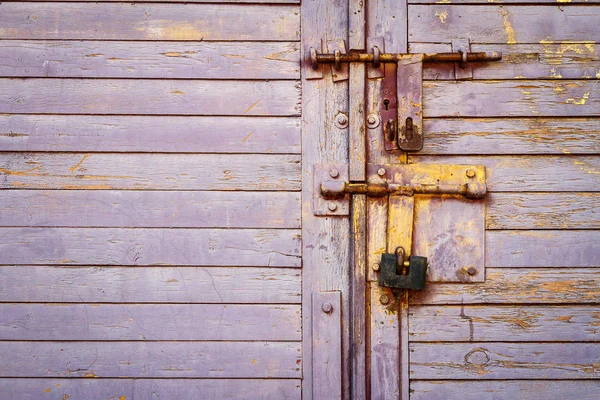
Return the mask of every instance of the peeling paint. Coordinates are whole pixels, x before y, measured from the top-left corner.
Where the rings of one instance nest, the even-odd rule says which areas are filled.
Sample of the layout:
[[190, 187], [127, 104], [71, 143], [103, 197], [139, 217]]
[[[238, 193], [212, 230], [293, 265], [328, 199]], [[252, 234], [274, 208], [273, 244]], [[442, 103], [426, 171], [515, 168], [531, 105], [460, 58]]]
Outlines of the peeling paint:
[[502, 7], [501, 6], [500, 10], [503, 17], [503, 24], [505, 28], [507, 36], [507, 44], [516, 44], [515, 33], [513, 28], [509, 20], [509, 15], [507, 11]]
[[444, 24], [446, 23], [446, 19], [448, 15], [448, 12], [445, 10], [438, 13], [437, 11], [434, 15], [439, 19], [442, 24]]

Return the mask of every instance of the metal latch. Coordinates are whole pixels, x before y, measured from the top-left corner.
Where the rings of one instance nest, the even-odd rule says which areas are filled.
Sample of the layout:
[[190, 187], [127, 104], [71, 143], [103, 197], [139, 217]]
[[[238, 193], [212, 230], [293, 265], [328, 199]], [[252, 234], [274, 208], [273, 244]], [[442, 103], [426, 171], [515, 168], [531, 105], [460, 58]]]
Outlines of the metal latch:
[[401, 247], [397, 247], [395, 254], [383, 253], [381, 258], [379, 280], [379, 285], [385, 287], [404, 289], [411, 289], [420, 290], [424, 289], [427, 275], [427, 257], [411, 256], [406, 261], [405, 250]]
[[314, 48], [310, 48], [310, 62], [313, 69], [318, 68], [319, 64], [333, 64], [336, 71], [341, 69], [343, 63], [350, 63], [354, 62], [369, 63], [376, 67], [383, 63], [395, 63], [397, 67], [396, 77], [385, 77], [383, 85], [385, 90], [386, 80], [396, 84], [396, 97], [390, 96], [382, 100], [382, 107], [380, 111], [386, 150], [400, 149], [406, 151], [416, 151], [421, 150], [423, 146], [422, 77], [423, 63], [441, 62], [454, 62], [459, 64], [462, 69], [470, 68], [470, 63], [502, 60], [502, 52], [473, 52], [465, 51], [465, 47], [456, 47], [460, 50], [452, 53], [418, 54], [404, 54], [382, 53], [378, 46], [374, 46], [370, 53], [358, 52], [346, 53], [336, 50], [332, 53], [318, 53]]

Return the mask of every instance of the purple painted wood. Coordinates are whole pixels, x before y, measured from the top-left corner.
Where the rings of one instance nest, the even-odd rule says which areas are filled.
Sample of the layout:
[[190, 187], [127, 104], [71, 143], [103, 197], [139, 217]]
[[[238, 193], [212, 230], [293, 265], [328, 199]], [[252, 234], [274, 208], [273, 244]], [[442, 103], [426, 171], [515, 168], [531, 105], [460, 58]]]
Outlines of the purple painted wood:
[[290, 41], [299, 39], [299, 11], [297, 7], [269, 5], [197, 4], [144, 4], [104, 3], [63, 4], [54, 2], [32, 3], [4, 3], [0, 5], [0, 37], [7, 39], [48, 39], [137, 40], [204, 41], [220, 40], [269, 41]]
[[266, 116], [294, 116], [300, 114], [300, 89], [298, 83], [294, 81], [162, 80], [148, 80], [142, 86], [138, 80], [118, 79], [103, 80], [57, 79], [49, 78], [29, 79], [0, 79], [0, 113], [86, 114], [181, 115], [243, 115]]
[[487, 231], [486, 236], [485, 264], [489, 267], [600, 267], [600, 230], [584, 231], [558, 230], [526, 231], [520, 230], [502, 230], [500, 231]]
[[128, 400], [175, 397], [179, 400], [216, 399], [247, 400], [269, 400], [273, 399], [290, 400], [301, 400], [301, 379], [178, 379], [174, 378], [158, 379], [77, 379], [69, 378], [65, 379], [47, 378], [26, 379], [20, 378], [5, 378], [0, 380], [0, 392], [8, 399], [17, 398], [21, 400], [62, 400], [67, 398], [74, 399], [95, 399]]
[[142, 305], [80, 304], [76, 305], [32, 304], [1, 304], [0, 336], [3, 340], [90, 341], [182, 340], [254, 340], [297, 341], [301, 340], [300, 305], [246, 305], [176, 304], [164, 305], [160, 304]]
[[246, 155], [220, 154], [109, 154], [43, 153], [0, 153], [0, 187], [19, 189], [120, 189], [143, 190], [188, 190], [295, 191], [300, 188], [300, 157], [296, 155], [257, 155], [250, 157]]
[[95, 303], [218, 303], [222, 304], [235, 303], [282, 303], [297, 304], [301, 302], [301, 272], [295, 269], [232, 267], [169, 267], [165, 266], [132, 268], [126, 267], [99, 267], [95, 266], [75, 267], [53, 266], [2, 266], [0, 270], [0, 302]]
[[36, 41], [28, 41], [22, 40], [17, 42], [12, 41], [0, 41], [0, 76], [13, 77], [79, 77], [102, 78], [160, 78], [164, 79], [177, 78], [202, 79], [299, 79], [299, 44], [295, 42], [194, 42], [193, 44], [184, 42], [147, 42], [134, 45], [130, 42]]
[[464, 305], [460, 306], [416, 306], [409, 310], [411, 340], [415, 342], [428, 342], [483, 341], [488, 342], [509, 340], [515, 342], [546, 341], [550, 342], [561, 341], [596, 341], [600, 332], [597, 321], [600, 316], [600, 309], [596, 306], [526, 306], [518, 305], [498, 306], [482, 305], [484, 306]]
[[18, 264], [106, 265], [218, 265], [299, 267], [301, 263], [300, 230], [215, 229], [171, 229], [167, 230], [144, 228], [128, 229], [112, 228], [0, 228], [0, 241], [5, 251], [2, 258], [2, 264]]
[[342, 349], [341, 292], [325, 292], [313, 293], [311, 310], [312, 320], [313, 355], [312, 360], [312, 399], [342, 400]]
[[600, 367], [597, 362], [600, 351], [600, 343], [568, 343], [559, 345], [550, 343], [411, 343], [411, 379], [527, 379], [597, 379], [600, 375]]
[[301, 378], [301, 347], [299, 342], [229, 342], [225, 341], [207, 342], [30, 342], [12, 341], [14, 342], [0, 342], [0, 358], [10, 357], [10, 362], [0, 363], [0, 377], [66, 377], [77, 378], [138, 377], [143, 378], [164, 377], [213, 378]]
[[4, 211], [0, 215], [0, 226], [93, 227], [170, 227], [275, 228], [300, 228], [300, 194], [295, 192], [231, 192], [147, 191], [95, 191], [53, 190], [31, 191], [5, 190], [0, 192], [0, 202]]

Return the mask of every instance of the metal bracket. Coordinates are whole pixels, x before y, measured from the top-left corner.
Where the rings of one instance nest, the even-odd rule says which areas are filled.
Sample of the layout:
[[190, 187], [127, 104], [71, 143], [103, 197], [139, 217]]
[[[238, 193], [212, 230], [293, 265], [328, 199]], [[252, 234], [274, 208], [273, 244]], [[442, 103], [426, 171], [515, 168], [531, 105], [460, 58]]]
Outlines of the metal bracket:
[[457, 52], [461, 54], [462, 60], [454, 63], [455, 79], [460, 80], [467, 80], [473, 78], [473, 69], [471, 64], [467, 60], [467, 56], [470, 52], [470, 39], [452, 39], [452, 51]]
[[349, 215], [349, 195], [337, 196], [321, 196], [321, 185], [332, 185], [338, 182], [346, 182], [349, 178], [349, 169], [348, 164], [322, 164], [313, 166], [313, 214], [317, 216], [345, 216]]
[[408, 151], [416, 151], [421, 150], [423, 146], [422, 107], [422, 94], [423, 54], [416, 54], [414, 55], [403, 55], [398, 59], [397, 80], [398, 112], [398, 118], [397, 145], [401, 150]]
[[337, 40], [327, 41], [327, 47], [329, 52], [334, 54], [334, 62], [332, 66], [331, 65], [332, 78], [334, 82], [344, 81], [349, 79], [349, 67], [348, 63], [342, 63], [341, 58], [342, 54], [346, 54], [346, 42], [342, 39], [335, 39]]
[[[374, 55], [374, 59], [376, 59], [376, 55], [380, 55], [380, 54], [385, 52], [385, 43], [383, 37], [368, 37], [367, 40], [367, 49], [370, 49], [370, 53]], [[383, 78], [385, 75], [385, 64], [378, 62], [374, 62], [367, 66], [367, 75], [369, 79], [378, 78]]]

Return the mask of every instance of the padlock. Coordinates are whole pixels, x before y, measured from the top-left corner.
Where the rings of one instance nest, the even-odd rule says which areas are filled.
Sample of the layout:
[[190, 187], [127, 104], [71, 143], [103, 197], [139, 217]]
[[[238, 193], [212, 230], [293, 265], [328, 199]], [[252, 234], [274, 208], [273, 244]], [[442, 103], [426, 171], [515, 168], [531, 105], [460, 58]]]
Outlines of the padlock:
[[413, 256], [408, 257], [408, 261], [405, 261], [405, 253], [402, 247], [396, 248], [396, 254], [384, 253], [383, 252], [380, 265], [379, 286], [402, 289], [411, 289], [420, 290], [424, 289], [425, 285], [427, 270], [427, 257]]

